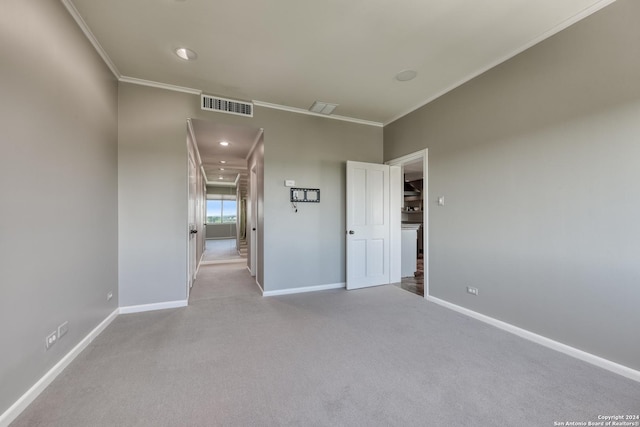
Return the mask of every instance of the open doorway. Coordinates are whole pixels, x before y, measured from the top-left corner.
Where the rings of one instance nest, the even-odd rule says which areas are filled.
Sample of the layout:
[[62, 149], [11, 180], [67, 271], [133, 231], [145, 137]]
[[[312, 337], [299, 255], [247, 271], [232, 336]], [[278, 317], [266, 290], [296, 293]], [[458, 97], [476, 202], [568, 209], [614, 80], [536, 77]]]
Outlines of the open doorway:
[[401, 167], [402, 181], [401, 220], [401, 282], [396, 285], [401, 288], [424, 297], [428, 294], [428, 220], [427, 149], [396, 159], [387, 162], [387, 164]]
[[248, 235], [247, 228], [251, 226], [251, 219], [247, 210], [249, 204], [248, 167], [252, 154], [262, 137], [262, 129], [249, 126], [238, 126], [198, 119], [188, 119], [190, 137], [193, 141], [195, 156], [198, 160], [199, 171], [203, 177], [202, 219], [199, 225], [202, 229], [202, 252], [197, 261], [198, 267], [204, 265], [228, 263], [247, 263], [248, 245]]
[[241, 209], [242, 199], [238, 200], [238, 187], [211, 185], [206, 186], [206, 232], [205, 249], [202, 259], [202, 264], [234, 262], [246, 262], [246, 242], [242, 218], [244, 214]]

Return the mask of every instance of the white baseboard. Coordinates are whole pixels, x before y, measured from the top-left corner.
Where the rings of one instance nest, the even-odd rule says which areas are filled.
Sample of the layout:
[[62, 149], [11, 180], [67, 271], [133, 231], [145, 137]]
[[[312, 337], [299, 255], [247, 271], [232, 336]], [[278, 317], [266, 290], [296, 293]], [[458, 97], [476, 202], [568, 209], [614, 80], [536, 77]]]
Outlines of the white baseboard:
[[556, 341], [510, 324], [479, 313], [435, 297], [427, 296], [424, 298], [429, 301], [458, 312], [491, 325], [546, 347], [560, 352], [636, 381], [640, 382], [640, 371], [628, 367], [586, 352]]
[[274, 296], [292, 294], [310, 292], [326, 290], [334, 289], [338, 289], [345, 288], [346, 284], [343, 282], [330, 284], [319, 285], [307, 287], [303, 287], [286, 289], [269, 291], [263, 291], [263, 296]]
[[262, 286], [259, 282], [257, 277], [255, 277], [255, 282], [263, 296], [264, 296], [264, 290]]
[[179, 300], [160, 303], [123, 307], [116, 309], [84, 338], [57, 363], [11, 406], [0, 416], [0, 427], [6, 427], [20, 415], [38, 396], [103, 330], [120, 314], [125, 314], [180, 307], [187, 306], [188, 300]]
[[74, 347], [24, 394], [0, 416], [0, 427], [6, 427], [22, 413], [26, 407], [30, 405], [47, 386], [51, 384], [56, 377], [94, 340], [119, 314], [119, 310], [117, 308]]
[[172, 301], [157, 303], [130, 306], [120, 307], [119, 314], [127, 314], [144, 312], [158, 310], [168, 309], [173, 308], [186, 307], [188, 304], [188, 300], [175, 300], [177, 301]]

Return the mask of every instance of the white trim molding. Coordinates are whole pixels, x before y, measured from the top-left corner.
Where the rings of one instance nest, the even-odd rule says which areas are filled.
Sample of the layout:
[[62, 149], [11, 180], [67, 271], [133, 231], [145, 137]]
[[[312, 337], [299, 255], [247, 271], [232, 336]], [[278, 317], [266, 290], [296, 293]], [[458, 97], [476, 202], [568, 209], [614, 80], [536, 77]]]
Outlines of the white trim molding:
[[468, 309], [435, 297], [427, 296], [426, 300], [455, 311], [473, 318], [538, 344], [591, 364], [635, 381], [640, 382], [640, 371], [628, 367], [567, 345], [510, 324]]
[[127, 314], [136, 313], [159, 310], [175, 308], [186, 307], [188, 304], [188, 300], [180, 300], [157, 303], [120, 307], [119, 312], [121, 314]]
[[[423, 238], [423, 263], [424, 271], [429, 272], [429, 222], [429, 210], [430, 206], [429, 195], [428, 168], [428, 149], [426, 148], [385, 162], [385, 164], [399, 166], [403, 167], [404, 174], [404, 164], [421, 159], [423, 164], [423, 190], [422, 194], [423, 200], [422, 230]], [[423, 287], [425, 296], [429, 296], [429, 274], [425, 274]]]
[[614, 2], [616, 0], [600, 0], [589, 7], [563, 21], [554, 27], [538, 36], [504, 56], [473, 72], [418, 104], [384, 122], [383, 127], [415, 111], [447, 93], [468, 82], [476, 77], [501, 64], [550, 37], [554, 35], [603, 8]]
[[[261, 293], [264, 297], [264, 291], [262, 286], [258, 280], [257, 276], [256, 278], [255, 276], [255, 282]], [[248, 268], [250, 275], [251, 273], [251, 269], [250, 271], [249, 266], [247, 266], [247, 270]]]
[[383, 127], [383, 123], [361, 119], [353, 118], [345, 116], [337, 115], [328, 115], [316, 113], [310, 111], [305, 109], [270, 103], [257, 100], [252, 100], [255, 106], [285, 111], [319, 117], [349, 122], [366, 125], [379, 127]]
[[338, 283], [319, 285], [314, 286], [285, 289], [269, 291], [263, 291], [263, 296], [267, 297], [270, 296], [275, 296], [293, 294], [311, 292], [326, 290], [335, 289], [343, 289], [347, 286], [345, 282]]
[[[418, 104], [384, 122], [378, 122], [337, 115], [325, 115], [311, 112], [305, 109], [270, 103], [257, 100], [253, 100], [254, 105], [274, 109], [344, 121], [371, 126], [383, 127], [409, 114], [487, 71], [519, 54], [592, 14], [614, 2], [616, 0], [600, 0], [577, 14], [565, 20], [549, 30], [541, 34], [508, 54], [473, 72]], [[130, 83], [198, 95], [202, 95], [202, 90], [157, 82], [122, 75], [90, 29], [71, 0], [60, 0], [114, 75], [121, 82]]]
[[115, 65], [89, 28], [88, 26], [71, 0], [61, 0], [61, 1], [87, 38], [93, 46], [96, 51], [100, 56], [116, 78], [116, 79], [120, 79], [121, 75], [119, 71]]
[[52, 383], [55, 379], [98, 335], [103, 332], [106, 328], [119, 314], [119, 310], [117, 308], [109, 315], [84, 338], [74, 347], [24, 394], [0, 416], [0, 426], [7, 426], [21, 414], [42, 392], [46, 387]]
[[[121, 75], [119, 71], [111, 59], [95, 37], [71, 0], [60, 0], [67, 9], [85, 35], [119, 82], [134, 84], [163, 89], [201, 96], [203, 92], [203, 90], [152, 81], [149, 80]], [[256, 106], [321, 117], [361, 124], [373, 126], [382, 127], [383, 123], [337, 115], [326, 115], [314, 113], [304, 109], [260, 101], [254, 100], [251, 102]]]
[[191, 88], [158, 82], [137, 78], [125, 76], [120, 76], [119, 81], [121, 82], [139, 85], [180, 92], [184, 93], [197, 95], [201, 95], [202, 91], [198, 89]]

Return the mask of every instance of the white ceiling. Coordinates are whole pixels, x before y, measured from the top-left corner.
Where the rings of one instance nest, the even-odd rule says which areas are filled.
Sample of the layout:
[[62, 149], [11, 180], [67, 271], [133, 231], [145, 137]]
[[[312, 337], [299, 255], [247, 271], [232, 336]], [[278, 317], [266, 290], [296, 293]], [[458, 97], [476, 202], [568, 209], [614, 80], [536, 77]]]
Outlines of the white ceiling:
[[[191, 119], [192, 128], [208, 183], [226, 185], [235, 184], [238, 175], [247, 174], [247, 158], [251, 150], [261, 135], [263, 130], [248, 126], [236, 126], [196, 119]], [[229, 142], [228, 146], [219, 145], [221, 141]], [[224, 165], [221, 161], [225, 161]]]
[[[339, 104], [334, 114], [386, 124], [405, 114], [608, 4], [614, 0], [348, 0], [270, 0], [222, 1], [204, 0], [72, 0], [79, 14], [122, 76], [187, 87], [221, 96], [281, 105], [307, 110], [315, 100]], [[196, 50], [199, 56], [195, 62], [183, 62], [173, 53], [178, 46]], [[417, 70], [417, 79], [399, 83], [393, 76], [405, 69]]]

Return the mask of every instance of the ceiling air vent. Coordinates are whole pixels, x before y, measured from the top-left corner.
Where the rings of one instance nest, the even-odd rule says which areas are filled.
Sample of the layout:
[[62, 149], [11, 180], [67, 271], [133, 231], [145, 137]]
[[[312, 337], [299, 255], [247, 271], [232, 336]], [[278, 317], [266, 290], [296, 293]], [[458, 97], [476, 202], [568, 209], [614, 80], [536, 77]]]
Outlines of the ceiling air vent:
[[202, 94], [201, 97], [201, 107], [203, 110], [224, 112], [226, 113], [239, 115], [247, 117], [253, 117], [253, 103], [244, 102], [211, 96]]

